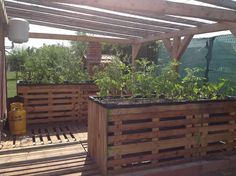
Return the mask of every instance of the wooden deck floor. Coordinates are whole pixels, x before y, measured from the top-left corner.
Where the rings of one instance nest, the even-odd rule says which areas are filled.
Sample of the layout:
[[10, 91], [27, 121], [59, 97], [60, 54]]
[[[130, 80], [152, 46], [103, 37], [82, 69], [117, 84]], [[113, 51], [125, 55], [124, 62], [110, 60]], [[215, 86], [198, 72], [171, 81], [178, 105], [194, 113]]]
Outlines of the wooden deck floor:
[[81, 143], [86, 151], [87, 149], [87, 129], [84, 124], [76, 123], [69, 123], [63, 122], [61, 123], [46, 124], [38, 125], [30, 125], [27, 129], [27, 134], [24, 136], [16, 137], [18, 136], [12, 136], [3, 138], [1, 143], [2, 145], [2, 150], [9, 150], [13, 149], [30, 147], [35, 146], [44, 146], [58, 144], [77, 143]]
[[0, 176], [30, 176], [35, 175], [39, 176], [48, 175], [74, 175], [78, 176], [81, 175], [85, 176], [89, 175], [90, 176], [99, 175], [99, 171], [95, 163], [88, 157], [87, 152], [87, 130], [85, 126], [80, 124], [72, 123], [63, 123], [54, 124], [32, 125], [28, 128], [28, 132], [26, 136], [22, 137], [15, 137], [5, 138], [2, 143], [3, 147], [0, 151]]
[[99, 175], [98, 169], [95, 163], [87, 156], [87, 152], [84, 152], [82, 145], [75, 144], [73, 145], [65, 146], [56, 148], [44, 149], [37, 151], [34, 150], [25, 152], [6, 154], [0, 154], [0, 175], [7, 176], [30, 176], [35, 175], [33, 176], [54, 175], [72, 175], [81, 176], [79, 175], [88, 176], [92, 176]]

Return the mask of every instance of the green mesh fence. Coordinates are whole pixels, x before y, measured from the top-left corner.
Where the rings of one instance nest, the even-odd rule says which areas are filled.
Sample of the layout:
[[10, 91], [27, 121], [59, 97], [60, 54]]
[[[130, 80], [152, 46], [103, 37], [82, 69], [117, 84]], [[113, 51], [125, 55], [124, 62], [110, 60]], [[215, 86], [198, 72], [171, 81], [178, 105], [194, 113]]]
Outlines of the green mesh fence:
[[[233, 86], [236, 88], [236, 38], [232, 35], [222, 35], [224, 36], [219, 36], [215, 38], [212, 50], [212, 59], [209, 66], [209, 81], [214, 82], [220, 78], [231, 80]], [[199, 67], [205, 70], [207, 66], [207, 62], [206, 57], [208, 50], [206, 46], [206, 42], [210, 39], [205, 38], [201, 39], [193, 39], [188, 47], [181, 60], [180, 73], [183, 77], [184, 73], [184, 69], [187, 68]], [[165, 63], [169, 61], [170, 57], [167, 52], [163, 45], [160, 50], [158, 62], [161, 63]]]

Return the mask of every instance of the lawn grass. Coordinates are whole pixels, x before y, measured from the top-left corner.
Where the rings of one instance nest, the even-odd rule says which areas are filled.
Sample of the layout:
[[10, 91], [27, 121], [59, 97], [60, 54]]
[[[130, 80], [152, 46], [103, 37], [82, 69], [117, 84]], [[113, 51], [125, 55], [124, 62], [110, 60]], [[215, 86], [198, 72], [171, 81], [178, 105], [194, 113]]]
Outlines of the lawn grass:
[[14, 72], [7, 72], [7, 85], [8, 97], [14, 97], [16, 94], [16, 73]]

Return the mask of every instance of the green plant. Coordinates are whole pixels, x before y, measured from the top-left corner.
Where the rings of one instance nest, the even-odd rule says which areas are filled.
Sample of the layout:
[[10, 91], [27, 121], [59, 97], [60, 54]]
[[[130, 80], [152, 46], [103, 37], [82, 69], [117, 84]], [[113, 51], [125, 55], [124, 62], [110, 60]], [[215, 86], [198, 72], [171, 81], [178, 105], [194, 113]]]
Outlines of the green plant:
[[131, 71], [129, 74], [130, 82], [129, 80], [125, 80], [127, 81], [128, 89], [132, 94], [134, 97], [139, 96], [149, 98], [154, 96], [156, 92], [155, 86], [156, 84], [156, 79], [155, 79], [158, 67], [154, 63], [149, 61], [146, 59], [136, 60], [136, 69], [135, 67], [133, 74]]
[[223, 99], [227, 96], [233, 94], [235, 90], [231, 85], [231, 82], [228, 80], [224, 79], [220, 79], [220, 81], [216, 83], [208, 84], [206, 94], [209, 95], [207, 98], [212, 99]]
[[164, 98], [176, 99], [180, 96], [180, 92], [182, 88], [182, 87], [179, 81], [180, 76], [176, 71], [175, 69], [179, 64], [180, 63], [175, 60], [166, 65], [166, 66], [162, 68], [159, 74], [156, 79], [157, 81], [156, 86], [156, 90], [157, 96], [160, 96]]
[[182, 94], [183, 99], [194, 100], [205, 98], [206, 98], [204, 93], [207, 89], [207, 84], [205, 84], [205, 78], [202, 76], [203, 72], [204, 71], [198, 68], [186, 68], [185, 70], [186, 74], [187, 75], [183, 78], [181, 83], [182, 85], [181, 96]]
[[95, 82], [97, 85], [100, 91], [99, 94], [100, 96], [117, 95], [123, 96], [124, 91], [125, 93], [126, 81], [127, 77], [126, 73], [129, 72], [129, 68], [117, 58], [116, 58], [103, 70], [97, 72], [94, 77], [95, 78]]
[[83, 67], [82, 58], [76, 56], [72, 53], [70, 48], [59, 45], [52, 45], [48, 46], [44, 45], [44, 46], [35, 50], [32, 54], [27, 56], [24, 66], [21, 69], [21, 78], [24, 82], [39, 83], [64, 83], [62, 82], [76, 83], [83, 82], [89, 79], [88, 76]]
[[118, 59], [116, 59], [103, 70], [97, 73], [95, 77], [95, 82], [98, 86], [100, 90], [99, 95], [102, 96], [106, 96], [110, 95], [114, 96], [118, 95], [122, 96], [124, 95], [128, 95], [132, 97], [155, 98], [153, 97], [175, 100], [190, 100], [211, 99], [215, 99], [224, 98], [232, 93], [234, 89], [231, 86], [229, 81], [223, 79], [219, 82], [213, 83], [206, 82], [206, 80], [203, 76], [203, 70], [198, 68], [186, 68], [185, 70], [186, 74], [182, 79], [175, 69], [180, 64], [176, 61], [172, 61], [165, 66], [161, 68], [157, 65], [151, 62], [146, 59], [137, 60], [135, 68], [131, 68], [127, 66]]

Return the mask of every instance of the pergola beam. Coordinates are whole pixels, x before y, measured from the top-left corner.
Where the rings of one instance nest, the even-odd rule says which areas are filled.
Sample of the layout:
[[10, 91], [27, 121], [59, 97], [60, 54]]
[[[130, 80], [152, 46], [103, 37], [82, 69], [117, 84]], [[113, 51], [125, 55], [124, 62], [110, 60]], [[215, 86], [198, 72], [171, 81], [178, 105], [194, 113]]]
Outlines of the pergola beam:
[[124, 39], [108, 38], [96, 37], [88, 36], [70, 35], [58, 34], [40, 33], [30, 33], [30, 38], [39, 39], [44, 39], [61, 40], [79, 41], [88, 42], [100, 42], [114, 44], [123, 44], [127, 45], [132, 44], [132, 42], [128, 40]]
[[173, 2], [161, 0], [145, 0], [147, 1], [139, 0], [128, 0], [120, 2], [121, 1], [117, 2], [116, 0], [98, 0], [100, 1], [94, 0], [51, 0], [49, 1], [57, 2], [74, 4], [85, 5], [102, 8], [115, 11], [124, 12], [130, 11], [132, 15], [132, 11], [138, 11], [143, 14], [147, 13], [153, 14], [151, 13], [162, 15], [173, 15], [189, 17], [199, 18], [216, 21], [228, 21], [232, 22], [236, 21], [236, 17], [235, 12], [228, 10], [196, 5], [180, 3]]
[[3, 24], [8, 24], [8, 18], [5, 7], [4, 2], [3, 0], [0, 0], [0, 22]]
[[214, 23], [216, 24], [211, 24], [203, 25], [200, 27], [195, 27], [186, 29], [176, 32], [162, 34], [154, 36], [152, 35], [148, 36], [143, 39], [140, 39], [136, 42], [146, 43], [144, 42], [149, 42], [157, 40], [161, 40], [171, 38], [175, 38], [173, 37], [180, 36], [191, 35], [207, 33], [227, 30], [230, 28], [227, 25], [219, 23]]
[[177, 55], [174, 57], [179, 60], [179, 58], [180, 60], [186, 50], [193, 37], [193, 35], [186, 35], [185, 37], [184, 35], [184, 39], [180, 42], [180, 44], [178, 48]]
[[[181, 37], [179, 36], [175, 36], [172, 41], [171, 41], [170, 37], [169, 39], [164, 39], [163, 42], [171, 58], [172, 59], [178, 61], [180, 61], [183, 55], [187, 48], [193, 37], [193, 35], [187, 35], [183, 37], [185, 38], [181, 40]], [[179, 67], [178, 64], [175, 68], [176, 71], [178, 72]]]
[[223, 23], [223, 24], [228, 26], [230, 31], [231, 31], [231, 32], [236, 38], [236, 23]]
[[118, 20], [127, 22], [136, 23], [140, 23], [144, 25], [159, 26], [170, 28], [179, 29], [183, 29], [187, 27], [189, 27], [184, 24], [197, 26], [200, 25], [205, 24], [205, 23], [179, 18], [174, 17], [170, 16], [159, 16], [155, 15], [154, 18], [158, 20], [166, 20], [172, 22], [183, 23], [183, 25], [171, 23], [157, 21], [145, 19], [140, 19], [136, 17], [115, 14], [104, 11], [103, 12], [89, 9], [82, 8], [78, 6], [77, 7], [73, 6], [65, 5], [66, 4], [53, 3], [48, 1], [28, 0], [18, 0], [17, 2], [31, 3], [37, 5], [62, 9], [86, 14], [87, 15], [93, 15], [98, 17], [109, 18], [114, 20]]
[[[138, 11], [132, 11], [132, 14], [146, 17], [151, 18], [158, 20], [163, 20], [176, 23], [181, 23], [187, 25], [199, 26], [205, 24], [207, 24], [203, 22], [193, 20], [180, 18], [172, 16], [159, 15], [154, 13], [155, 14], [145, 13], [141, 13]], [[104, 16], [114, 18], [125, 20], [129, 20], [134, 22], [140, 19], [136, 18], [135, 18], [128, 16], [123, 16], [109, 13], [103, 12], [93, 11], [86, 9], [82, 9], [78, 7], [74, 7], [66, 5], [65, 5], [67, 9], [69, 7], [71, 11], [73, 9], [85, 13], [95, 14], [100, 16]], [[162, 24], [159, 22], [142, 19], [143, 23], [147, 24], [158, 25], [164, 26], [165, 24], [167, 28], [168, 26], [166, 25], [179, 25], [177, 24], [166, 23]], [[122, 10], [123, 13], [127, 13], [126, 15], [131, 13], [131, 11], [123, 9]], [[62, 4], [54, 3], [53, 7], [57, 6], [58, 7], [59, 5], [62, 6]], [[44, 4], [50, 3], [50, 5], [53, 4], [51, 3], [47, 1], [43, 1]], [[51, 2], [59, 2], [56, 0], [51, 0]], [[19, 0], [25, 2], [30, 0]], [[68, 3], [69, 3], [69, 1], [65, 1]], [[179, 27], [181, 27], [180, 24]], [[32, 0], [34, 1], [36, 0]], [[102, 8], [101, 6], [100, 8]], [[184, 27], [183, 25], [182, 27]]]
[[169, 32], [177, 30], [178, 29], [173, 29], [159, 26], [147, 25], [140, 23], [136, 23], [118, 20], [116, 20], [109, 18], [105, 18], [97, 16], [84, 14], [80, 13], [63, 11], [60, 10], [50, 9], [44, 7], [36, 6], [21, 4], [13, 2], [5, 2], [6, 7], [15, 8], [25, 10], [35, 11], [52, 14], [53, 15], [60, 15], [66, 17], [70, 17], [82, 20], [88, 20], [95, 23], [100, 22], [100, 23], [113, 25], [126, 27], [131, 28], [135, 28], [140, 30], [144, 30], [152, 32], [152, 31], [163, 32]]
[[138, 44], [133, 44], [132, 47], [132, 65], [135, 66], [135, 62], [139, 53], [140, 49], [142, 45], [141, 43], [136, 43]]
[[[149, 34], [145, 30], [141, 31], [134, 29], [121, 27], [110, 25], [106, 25], [98, 23], [94, 23], [89, 21], [85, 21], [77, 19], [73, 19], [57, 15], [53, 15], [44, 13], [26, 10], [17, 9], [13, 8], [7, 7], [7, 13], [11, 16], [19, 17], [29, 19], [40, 21], [44, 21], [49, 22], [56, 23], [64, 25], [76, 26], [89, 29], [115, 33], [119, 34], [123, 34], [133, 36], [137, 36], [135, 37], [140, 38]], [[158, 32], [152, 32], [158, 34], [160, 33]]]
[[232, 9], [236, 9], [236, 2], [231, 0], [196, 0], [198, 1], [214, 5], [227, 8]]
[[63, 29], [67, 30], [80, 32], [89, 34], [93, 34], [105, 36], [110, 37], [116, 37], [124, 39], [127, 39], [133, 41], [138, 38], [134, 37], [133, 37], [125, 35], [113, 33], [105, 32], [104, 31], [92, 30], [78, 27], [65, 25], [61, 25], [59, 24], [46, 22], [42, 21], [38, 21], [27, 19], [28, 20], [30, 24], [38, 25], [47, 27], [51, 27], [56, 28]]

